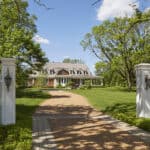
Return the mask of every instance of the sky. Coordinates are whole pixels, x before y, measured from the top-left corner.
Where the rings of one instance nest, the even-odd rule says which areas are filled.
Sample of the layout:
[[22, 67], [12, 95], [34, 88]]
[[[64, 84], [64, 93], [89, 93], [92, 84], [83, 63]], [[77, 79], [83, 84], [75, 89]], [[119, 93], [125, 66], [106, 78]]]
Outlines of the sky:
[[132, 8], [129, 4], [133, 4], [142, 9], [148, 9], [150, 6], [150, 0], [102, 0], [94, 6], [91, 4], [98, 0], [41, 0], [46, 6], [55, 9], [48, 10], [35, 4], [34, 0], [28, 0], [29, 4], [28, 11], [32, 14], [36, 15], [38, 19], [35, 23], [36, 23], [37, 27], [37, 32], [34, 38], [36, 42], [41, 44], [41, 46], [49, 60], [53, 62], [62, 62], [64, 58], [81, 59], [85, 62], [92, 72], [94, 73], [94, 65], [98, 60], [92, 53], [88, 51], [84, 51], [80, 44], [81, 40], [83, 40], [86, 33], [91, 32], [92, 26], [100, 25], [103, 21], [107, 19], [111, 19], [114, 17], [122, 17], [126, 16], [126, 15], [130, 17], [134, 12]]

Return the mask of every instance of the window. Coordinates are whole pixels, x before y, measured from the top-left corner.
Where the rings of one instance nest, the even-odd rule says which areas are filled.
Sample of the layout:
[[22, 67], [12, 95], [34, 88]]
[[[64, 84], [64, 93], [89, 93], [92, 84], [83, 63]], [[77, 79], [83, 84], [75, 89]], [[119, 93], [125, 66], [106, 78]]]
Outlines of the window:
[[55, 73], [54, 69], [51, 69], [50, 72], [51, 76], [52, 75]]
[[79, 70], [77, 70], [77, 74], [81, 74], [83, 73]]
[[75, 71], [74, 70], [70, 70], [70, 74], [75, 74]]
[[70, 70], [70, 74], [73, 74], [73, 70]]
[[88, 72], [86, 71], [84, 71], [84, 75], [88, 75]]

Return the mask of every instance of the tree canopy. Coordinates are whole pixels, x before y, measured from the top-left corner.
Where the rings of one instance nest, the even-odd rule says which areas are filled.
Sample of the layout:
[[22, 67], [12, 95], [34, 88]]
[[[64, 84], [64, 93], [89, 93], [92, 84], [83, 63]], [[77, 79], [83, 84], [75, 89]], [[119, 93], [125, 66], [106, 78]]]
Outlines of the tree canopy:
[[36, 18], [35, 16], [29, 14], [27, 11], [28, 4], [27, 1], [17, 0], [17, 6], [15, 2], [15, 1], [10, 0], [6, 0], [4, 1], [0, 1], [0, 57], [12, 57], [16, 58], [17, 64], [17, 69], [21, 69], [22, 70], [25, 68], [36, 69], [36, 70], [41, 68], [48, 60], [45, 56], [45, 54], [42, 50], [39, 44], [35, 43], [33, 40], [33, 38], [36, 32], [36, 27], [34, 22]]
[[140, 17], [136, 15], [135, 15], [131, 18], [116, 18], [112, 21], [106, 20], [108, 21], [104, 21], [101, 25], [93, 27], [92, 32], [86, 34], [84, 40], [81, 41], [81, 45], [82, 45], [84, 49], [87, 49], [93, 52], [100, 60], [100, 61], [96, 66], [97, 72], [99, 72], [104, 75], [104, 76], [109, 82], [110, 84], [115, 78], [115, 81], [119, 81], [122, 83], [126, 82], [126, 83], [130, 89], [135, 83], [135, 77], [134, 66], [139, 63], [146, 62], [150, 62], [150, 42], [149, 44], [150, 36], [150, 11], [142, 13]]

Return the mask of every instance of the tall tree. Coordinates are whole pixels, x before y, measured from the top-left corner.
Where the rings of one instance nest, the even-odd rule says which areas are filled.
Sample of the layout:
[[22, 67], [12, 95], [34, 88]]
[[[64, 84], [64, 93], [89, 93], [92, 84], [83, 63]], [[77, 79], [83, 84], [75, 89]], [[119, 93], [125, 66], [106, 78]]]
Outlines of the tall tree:
[[[100, 60], [108, 64], [110, 69], [117, 72], [118, 74], [118, 78], [121, 78], [120, 77], [126, 81], [129, 89], [131, 89], [131, 88], [135, 81], [134, 69], [134, 65], [141, 62], [149, 62], [150, 49], [149, 48], [150, 45], [148, 41], [149, 41], [150, 35], [150, 27], [149, 29], [150, 22], [149, 20], [150, 12], [146, 12], [148, 13], [143, 13], [141, 17], [141, 22], [136, 24], [133, 26], [132, 22], [133, 22], [137, 19], [137, 15], [131, 18], [116, 18], [112, 21], [107, 21], [103, 22], [100, 26], [93, 27], [92, 32], [87, 34], [86, 35], [83, 41], [81, 41], [81, 45], [82, 45], [84, 49], [88, 49], [94, 53]], [[132, 25], [132, 30], [131, 28]]]
[[4, 1], [0, 1], [0, 57], [15, 57], [17, 61], [17, 68], [21, 70], [25, 68], [39, 69], [48, 61], [46, 57], [45, 58], [45, 54], [40, 47], [41, 46], [33, 41], [33, 37], [36, 32], [36, 27], [34, 23], [36, 17], [32, 15], [30, 15], [27, 11], [28, 4], [27, 1], [17, 0], [14, 1], [10, 0], [6, 0]]

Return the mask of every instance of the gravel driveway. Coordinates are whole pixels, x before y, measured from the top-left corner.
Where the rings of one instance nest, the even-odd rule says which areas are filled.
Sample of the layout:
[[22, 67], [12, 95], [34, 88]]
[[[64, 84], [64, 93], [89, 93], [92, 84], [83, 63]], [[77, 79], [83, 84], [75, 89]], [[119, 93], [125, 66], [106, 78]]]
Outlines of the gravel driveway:
[[86, 98], [79, 95], [63, 91], [52, 91], [49, 93], [53, 96], [49, 99], [42, 103], [40, 107], [38, 108], [33, 116], [33, 149], [36, 150], [150, 150], [150, 137], [149, 133], [144, 132], [135, 127], [131, 127], [126, 124], [119, 121], [115, 120], [108, 116], [103, 114], [91, 107], [91, 105], [87, 102]]

